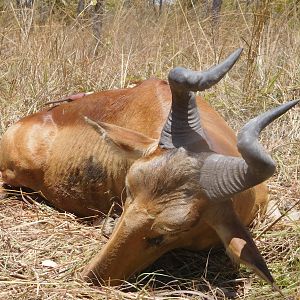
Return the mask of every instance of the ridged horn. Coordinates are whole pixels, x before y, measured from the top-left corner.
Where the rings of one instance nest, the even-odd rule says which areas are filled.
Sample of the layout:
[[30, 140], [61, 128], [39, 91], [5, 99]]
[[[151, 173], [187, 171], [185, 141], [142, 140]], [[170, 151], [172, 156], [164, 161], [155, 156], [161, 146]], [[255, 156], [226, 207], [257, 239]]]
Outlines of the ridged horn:
[[196, 102], [196, 98], [194, 92], [198, 91], [202, 91], [209, 88], [221, 80], [232, 67], [241, 55], [242, 49], [239, 49], [234, 52], [221, 63], [203, 72], [197, 71], [193, 71], [180, 67], [175, 68], [170, 71], [168, 78], [172, 95], [172, 102], [171, 109], [166, 122], [162, 130], [159, 145], [161, 148], [170, 149], [184, 147], [192, 151], [199, 152], [209, 148], [209, 145], [201, 126], [200, 117]]
[[238, 142], [237, 147], [243, 158], [236, 157], [232, 157], [216, 154], [212, 154], [205, 159], [200, 171], [200, 184], [204, 192], [208, 198], [213, 200], [226, 199], [237, 193], [254, 186], [264, 181], [273, 175], [276, 167], [275, 163], [269, 154], [264, 149], [259, 142], [258, 138], [261, 131], [272, 122], [297, 104], [300, 100], [294, 100], [281, 105], [264, 113], [249, 121], [240, 131], [238, 135]]

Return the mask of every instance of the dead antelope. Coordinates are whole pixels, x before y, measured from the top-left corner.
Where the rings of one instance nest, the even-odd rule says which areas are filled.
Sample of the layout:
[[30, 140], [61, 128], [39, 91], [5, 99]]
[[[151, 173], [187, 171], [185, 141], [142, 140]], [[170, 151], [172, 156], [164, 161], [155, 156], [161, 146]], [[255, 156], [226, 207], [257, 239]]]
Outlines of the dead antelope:
[[260, 131], [299, 102], [291, 101], [264, 113], [248, 122], [240, 131], [237, 138], [221, 116], [200, 97], [196, 96], [195, 92], [207, 89], [218, 82], [232, 67], [241, 54], [240, 48], [218, 65], [204, 72], [196, 72], [181, 68], [174, 68], [169, 74], [169, 83], [156, 79], [147, 80], [133, 88], [99, 92], [34, 114], [21, 120], [7, 130], [0, 143], [0, 168], [4, 182], [14, 186], [25, 186], [42, 193], [51, 204], [60, 209], [82, 216], [91, 216], [108, 213], [113, 201], [121, 202], [122, 190], [126, 189], [126, 200], [121, 217], [108, 242], [84, 269], [83, 276], [95, 282], [116, 284], [146, 267], [167, 251], [178, 247], [196, 250], [205, 249], [223, 243], [229, 255], [253, 269], [259, 276], [274, 286], [274, 281], [262, 257], [245, 227], [253, 220], [259, 208], [266, 205], [268, 194], [264, 182], [275, 172], [275, 163], [258, 142]]

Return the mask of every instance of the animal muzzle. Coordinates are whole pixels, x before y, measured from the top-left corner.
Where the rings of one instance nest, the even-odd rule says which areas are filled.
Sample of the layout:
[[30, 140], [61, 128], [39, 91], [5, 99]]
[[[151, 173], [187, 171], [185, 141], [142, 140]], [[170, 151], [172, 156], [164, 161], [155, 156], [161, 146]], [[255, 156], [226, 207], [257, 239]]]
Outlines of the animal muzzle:
[[147, 232], [151, 226], [148, 221], [138, 214], [136, 214], [133, 218], [124, 212], [122, 217], [108, 242], [101, 250], [89, 263], [85, 268], [82, 273], [83, 278], [97, 285], [101, 284], [110, 285], [119, 285], [130, 277], [148, 266], [163, 254], [169, 250], [169, 247], [165, 245], [150, 245], [146, 237]]

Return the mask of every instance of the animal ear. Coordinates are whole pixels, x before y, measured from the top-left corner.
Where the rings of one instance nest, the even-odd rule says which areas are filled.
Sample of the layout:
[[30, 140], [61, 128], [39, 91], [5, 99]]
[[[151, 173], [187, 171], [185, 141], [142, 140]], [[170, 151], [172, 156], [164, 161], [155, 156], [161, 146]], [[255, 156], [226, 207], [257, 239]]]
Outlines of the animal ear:
[[84, 117], [85, 122], [93, 128], [98, 132], [103, 140], [111, 147], [116, 151], [120, 153], [135, 159], [149, 154], [155, 151], [157, 147], [157, 141], [142, 134], [132, 130], [121, 127], [115, 125], [102, 122], [96, 122], [85, 116]]
[[234, 262], [241, 263], [253, 270], [256, 274], [267, 282], [276, 290], [281, 293], [274, 280], [263, 258], [249, 233], [233, 210], [231, 199], [230, 201], [225, 201], [220, 205], [208, 209], [205, 214], [205, 221], [215, 230], [225, 246], [227, 253]]

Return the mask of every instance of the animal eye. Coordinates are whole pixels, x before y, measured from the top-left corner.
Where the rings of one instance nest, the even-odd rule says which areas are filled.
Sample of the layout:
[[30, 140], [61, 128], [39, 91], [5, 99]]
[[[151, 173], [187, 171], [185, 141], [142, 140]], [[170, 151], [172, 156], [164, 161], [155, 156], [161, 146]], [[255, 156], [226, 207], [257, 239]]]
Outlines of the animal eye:
[[153, 246], [157, 246], [161, 244], [162, 243], [164, 238], [163, 235], [159, 235], [159, 236], [152, 238], [146, 238], [146, 240], [148, 244], [148, 245]]

